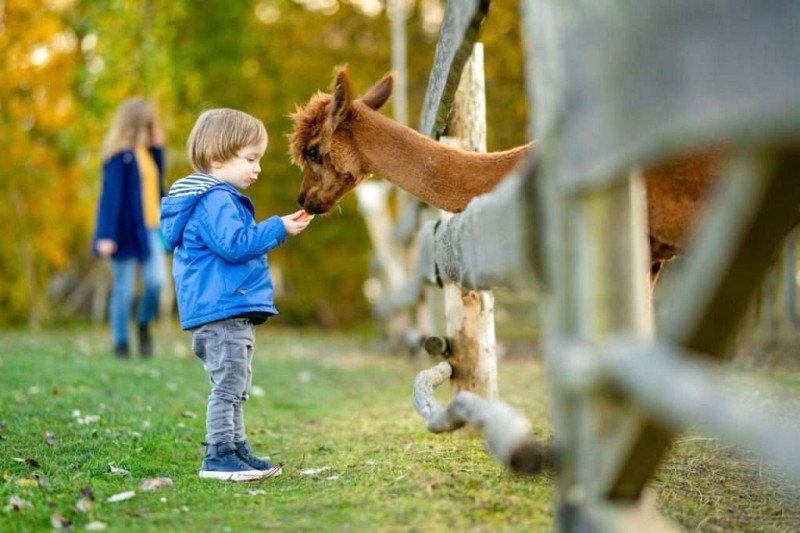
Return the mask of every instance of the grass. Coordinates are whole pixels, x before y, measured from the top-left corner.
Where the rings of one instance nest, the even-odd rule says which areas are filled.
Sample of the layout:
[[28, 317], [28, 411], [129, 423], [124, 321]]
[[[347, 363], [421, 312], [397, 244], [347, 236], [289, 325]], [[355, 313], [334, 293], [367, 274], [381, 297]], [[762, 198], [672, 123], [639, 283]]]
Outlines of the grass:
[[[364, 339], [322, 333], [285, 331], [260, 327], [254, 372], [255, 393], [245, 407], [248, 437], [256, 452], [285, 464], [283, 477], [254, 484], [226, 484], [196, 477], [203, 451], [205, 398], [208, 392], [205, 373], [188, 350], [188, 336], [179, 332], [157, 336], [159, 352], [152, 360], [116, 361], [109, 355], [107, 333], [89, 330], [65, 331], [36, 334], [0, 332], [0, 531], [35, 531], [51, 529], [51, 518], [63, 517], [79, 530], [99, 521], [115, 531], [545, 531], [553, 529], [554, 480], [549, 474], [527, 479], [509, 474], [485, 454], [480, 439], [428, 433], [411, 405], [411, 388], [415, 374], [432, 363], [376, 354]], [[654, 482], [661, 510], [684, 527], [704, 531], [793, 531], [800, 522], [783, 490], [758, 475], [761, 470], [715, 440], [689, 436], [676, 444]], [[498, 378], [503, 399], [523, 410], [543, 437], [550, 429], [542, 366], [529, 359], [503, 359]], [[169, 477], [175, 488], [149, 492], [138, 488], [143, 479]], [[115, 504], [107, 501], [110, 496], [133, 489], [135, 497]], [[31, 505], [18, 511], [5, 509], [13, 496]], [[94, 496], [88, 509], [78, 504], [83, 494]], [[785, 380], [800, 390], [800, 374]], [[443, 389], [436, 393], [444, 403], [449, 393]], [[303, 475], [309, 469], [325, 469], [315, 475]], [[128, 473], [112, 473], [109, 464]]]

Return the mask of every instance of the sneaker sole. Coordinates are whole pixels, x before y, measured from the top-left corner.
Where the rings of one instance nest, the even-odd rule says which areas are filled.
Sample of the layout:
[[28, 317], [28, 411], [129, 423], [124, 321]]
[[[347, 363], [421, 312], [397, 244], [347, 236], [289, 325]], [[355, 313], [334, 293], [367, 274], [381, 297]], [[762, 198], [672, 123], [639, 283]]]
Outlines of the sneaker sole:
[[268, 471], [249, 470], [251, 471], [228, 472], [210, 471], [199, 471], [199, 478], [222, 480], [220, 481], [242, 482], [259, 481], [268, 477], [273, 477], [277, 474], [267, 475]]
[[280, 466], [275, 466], [267, 470], [261, 471], [264, 475], [264, 479], [268, 478], [277, 477], [281, 475], [282, 473], [282, 467]]

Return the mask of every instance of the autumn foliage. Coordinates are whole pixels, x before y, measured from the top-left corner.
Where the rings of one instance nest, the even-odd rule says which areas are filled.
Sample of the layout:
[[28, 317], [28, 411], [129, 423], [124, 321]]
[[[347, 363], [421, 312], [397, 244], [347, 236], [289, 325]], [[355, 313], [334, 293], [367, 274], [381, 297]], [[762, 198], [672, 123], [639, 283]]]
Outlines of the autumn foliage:
[[[262, 164], [262, 180], [249, 190], [259, 217], [295, 212], [300, 175], [290, 164], [285, 136], [292, 127], [287, 115], [316, 91], [327, 88], [334, 66], [349, 62], [354, 84], [362, 88], [390, 69], [390, 24], [380, 0], [271, 0], [232, 2], [202, 2], [195, 0], [14, 0], [0, 3], [0, 141], [5, 157], [0, 189], [0, 224], [4, 228], [5, 246], [0, 247], [0, 325], [41, 325], [87, 318], [95, 286], [107, 278], [107, 265], [91, 256], [89, 247], [100, 184], [100, 142], [116, 106], [127, 97], [141, 94], [155, 103], [167, 134], [167, 185], [191, 171], [184, 153], [185, 139], [197, 114], [206, 108], [224, 106], [239, 108], [265, 120], [271, 141]], [[279, 273], [283, 291], [277, 298], [285, 323], [315, 323], [330, 326], [350, 326], [370, 318], [361, 287], [369, 272], [371, 254], [365, 228], [352, 197], [343, 201], [341, 212], [315, 221], [313, 227], [269, 258]], [[525, 117], [516, 2], [498, 2], [484, 30], [490, 103], [490, 149], [500, 149], [522, 143]], [[408, 44], [409, 115], [414, 126], [427, 84], [443, 3], [438, 0], [413, 2], [407, 26]]]

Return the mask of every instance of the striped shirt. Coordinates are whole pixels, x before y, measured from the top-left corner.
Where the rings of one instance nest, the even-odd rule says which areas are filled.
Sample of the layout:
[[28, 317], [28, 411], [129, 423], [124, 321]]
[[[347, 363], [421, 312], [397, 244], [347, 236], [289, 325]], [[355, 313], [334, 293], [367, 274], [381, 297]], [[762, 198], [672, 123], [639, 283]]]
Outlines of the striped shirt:
[[171, 187], [169, 191], [169, 197], [175, 197], [192, 196], [204, 194], [209, 189], [214, 186], [223, 182], [222, 180], [201, 172], [196, 172], [192, 174], [176, 181]]

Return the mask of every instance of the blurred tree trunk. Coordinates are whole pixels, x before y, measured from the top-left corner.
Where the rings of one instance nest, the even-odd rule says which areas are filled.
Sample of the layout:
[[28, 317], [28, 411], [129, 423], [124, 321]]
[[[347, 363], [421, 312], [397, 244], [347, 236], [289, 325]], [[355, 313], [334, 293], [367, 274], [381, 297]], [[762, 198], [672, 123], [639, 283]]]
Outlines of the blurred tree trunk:
[[797, 336], [797, 309], [796, 305], [797, 273], [797, 249], [798, 237], [800, 230], [796, 229], [789, 236], [786, 241], [783, 254], [782, 299], [781, 336], [785, 341], [794, 341]]

